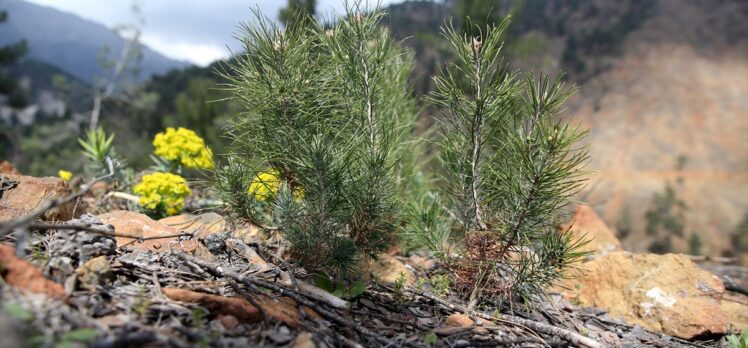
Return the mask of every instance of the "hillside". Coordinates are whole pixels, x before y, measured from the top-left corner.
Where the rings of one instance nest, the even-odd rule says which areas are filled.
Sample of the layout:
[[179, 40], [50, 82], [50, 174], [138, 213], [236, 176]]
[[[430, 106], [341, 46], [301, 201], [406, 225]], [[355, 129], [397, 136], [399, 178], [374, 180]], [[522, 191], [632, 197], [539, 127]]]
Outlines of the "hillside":
[[[735, 1], [721, 1], [718, 6], [713, 2], [664, 0], [654, 4], [656, 13], [625, 37], [620, 50], [622, 54], [609, 62], [609, 67], [586, 80], [569, 113], [592, 130], [588, 139], [591, 148], [592, 160], [589, 167], [598, 172], [585, 199], [600, 211], [608, 222], [620, 226], [626, 209], [630, 215], [631, 233], [624, 241], [624, 246], [631, 250], [645, 250], [652, 242], [652, 237], [646, 236], [644, 214], [652, 205], [651, 200], [655, 192], [662, 192], [667, 181], [675, 186], [677, 195], [687, 204], [684, 235], [673, 242], [677, 251], [688, 252], [686, 241], [691, 233], [700, 234], [705, 254], [716, 255], [731, 249], [729, 236], [748, 210], [748, 76], [748, 3]], [[685, 156], [684, 168], [676, 170], [678, 156]]]
[[[0, 3], [0, 7], [10, 13], [7, 22], [0, 26], [0, 46], [24, 39], [28, 41], [29, 49], [28, 57], [55, 65], [74, 76], [84, 81], [91, 82], [95, 76], [102, 76], [103, 72], [98, 59], [105, 46], [113, 57], [117, 56], [126, 41], [109, 28], [97, 23], [83, 19], [75, 15], [20, 0], [5, 0]], [[188, 67], [190, 63], [173, 60], [154, 51], [146, 46], [142, 46], [142, 69], [140, 78], [144, 80], [155, 74], [162, 74], [172, 69]]]

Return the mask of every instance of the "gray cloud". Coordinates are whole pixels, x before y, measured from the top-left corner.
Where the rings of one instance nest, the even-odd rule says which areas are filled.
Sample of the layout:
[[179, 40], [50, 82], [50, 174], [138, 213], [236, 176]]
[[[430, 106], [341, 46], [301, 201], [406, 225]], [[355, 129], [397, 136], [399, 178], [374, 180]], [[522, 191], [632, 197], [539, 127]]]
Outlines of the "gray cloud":
[[[254, 17], [251, 9], [259, 9], [263, 14], [271, 19], [276, 20], [279, 9], [287, 4], [285, 0], [261, 0], [257, 1], [237, 0], [184, 0], [178, 1], [156, 0], [140, 0], [139, 3], [145, 23], [143, 30], [143, 41], [154, 49], [170, 57], [191, 61], [203, 65], [216, 58], [227, 55], [227, 45], [233, 50], [237, 50], [241, 47], [234, 38], [239, 23], [252, 21]], [[82, 17], [96, 21], [111, 27], [120, 24], [132, 21], [131, 0], [29, 0], [29, 1], [74, 13]], [[318, 14], [341, 13], [343, 9], [343, 0], [318, 0]], [[382, 3], [394, 2], [394, 0], [387, 0]]]

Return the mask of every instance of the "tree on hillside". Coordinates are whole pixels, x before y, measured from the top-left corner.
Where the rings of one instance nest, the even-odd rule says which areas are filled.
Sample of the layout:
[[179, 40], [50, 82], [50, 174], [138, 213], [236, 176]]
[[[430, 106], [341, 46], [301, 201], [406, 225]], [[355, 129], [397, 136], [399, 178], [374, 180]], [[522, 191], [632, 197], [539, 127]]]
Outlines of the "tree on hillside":
[[[4, 68], [13, 64], [25, 54], [27, 50], [27, 45], [25, 41], [21, 41], [0, 48], [0, 95], [6, 98], [4, 102], [0, 99], [0, 105], [5, 104], [12, 108], [18, 109], [26, 107], [29, 102], [26, 92], [18, 82], [7, 75]], [[12, 150], [17, 147], [19, 134], [15, 132], [9, 127], [3, 126], [0, 135], [0, 156], [7, 158], [12, 154], [18, 151]], [[6, 21], [8, 17], [7, 11], [0, 10], [0, 24]]]
[[118, 26], [114, 30], [117, 34], [126, 38], [125, 42], [116, 58], [112, 60], [108, 47], [104, 48], [100, 55], [100, 64], [108, 73], [104, 76], [97, 77], [94, 82], [94, 97], [90, 117], [89, 129], [93, 130], [98, 127], [101, 112], [104, 101], [116, 96], [123, 101], [129, 101], [133, 98], [127, 94], [132, 94], [135, 89], [132, 84], [128, 85], [129, 79], [134, 81], [139, 73], [142, 56], [140, 41], [141, 32], [140, 27], [143, 23], [138, 5], [134, 3], [131, 8], [136, 19], [133, 23]]
[[[27, 50], [27, 45], [25, 40], [2, 47], [0, 47], [0, 95], [5, 95], [7, 98], [6, 104], [13, 108], [22, 108], [28, 105], [28, 98], [24, 89], [16, 81], [12, 79], [3, 71], [3, 67], [9, 66], [26, 54]], [[7, 11], [0, 11], [0, 23], [6, 22], [8, 15]]]
[[287, 7], [281, 9], [279, 13], [279, 19], [284, 25], [287, 28], [296, 24], [295, 22], [300, 20], [303, 23], [310, 24], [308, 18], [315, 15], [316, 0], [288, 0], [288, 4]]
[[481, 36], [479, 30], [485, 30], [490, 25], [494, 25], [502, 21], [502, 16], [500, 11], [502, 2], [501, 0], [461, 0], [457, 2], [456, 10], [458, 17], [462, 23], [461, 29], [463, 33], [475, 37]]

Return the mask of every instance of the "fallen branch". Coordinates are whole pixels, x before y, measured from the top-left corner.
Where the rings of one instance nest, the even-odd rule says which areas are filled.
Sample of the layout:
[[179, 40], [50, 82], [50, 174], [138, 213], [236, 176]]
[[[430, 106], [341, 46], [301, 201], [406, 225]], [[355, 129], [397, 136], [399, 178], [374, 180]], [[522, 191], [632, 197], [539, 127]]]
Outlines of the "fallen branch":
[[[300, 304], [314, 309], [321, 315], [332, 322], [345, 327], [351, 327], [359, 334], [370, 338], [383, 345], [390, 346], [397, 346], [394, 342], [378, 333], [373, 332], [350, 320], [345, 319], [340, 315], [324, 308], [318, 303], [311, 301], [310, 299], [317, 300], [315, 296], [304, 292], [300, 288], [298, 291], [285, 286], [251, 277], [247, 277], [228, 270], [219, 265], [202, 260], [188, 255], [181, 251], [173, 251], [172, 254], [180, 258], [189, 264], [191, 263], [203, 268], [216, 275], [232, 279], [236, 281], [251, 287], [257, 286], [273, 290], [281, 295], [289, 297]], [[324, 304], [332, 305], [326, 302]]]
[[428, 298], [449, 308], [465, 314], [472, 315], [488, 321], [496, 321], [517, 326], [523, 326], [539, 332], [560, 337], [567, 341], [573, 345], [591, 348], [602, 348], [605, 346], [594, 340], [568, 330], [550, 325], [527, 319], [512, 316], [508, 316], [501, 319], [494, 318], [488, 315], [448, 301], [426, 292], [411, 288], [407, 290], [419, 296]]
[[44, 230], [61, 229], [83, 231], [114, 237], [129, 238], [139, 241], [173, 238], [185, 236], [193, 237], [193, 233], [184, 233], [147, 237], [143, 237], [135, 235], [126, 234], [111, 232], [88, 225], [66, 224], [53, 224], [35, 223], [33, 224], [28, 224], [27, 227], [33, 230]]

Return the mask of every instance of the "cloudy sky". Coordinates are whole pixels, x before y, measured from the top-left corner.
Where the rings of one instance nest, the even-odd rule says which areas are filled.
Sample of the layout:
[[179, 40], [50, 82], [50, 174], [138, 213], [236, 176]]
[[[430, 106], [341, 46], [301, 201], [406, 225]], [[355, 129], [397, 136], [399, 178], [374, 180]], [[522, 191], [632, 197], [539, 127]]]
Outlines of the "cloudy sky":
[[[258, 8], [267, 16], [275, 20], [280, 8], [286, 4], [286, 0], [137, 0], [144, 20], [142, 39], [143, 43], [169, 57], [192, 62], [199, 65], [206, 65], [218, 58], [227, 57], [230, 48], [236, 50], [238, 46], [234, 36], [238, 23], [252, 20], [251, 9]], [[110, 27], [125, 23], [132, 23], [134, 18], [131, 8], [134, 0], [27, 0], [32, 2], [76, 14], [84, 18], [98, 22]], [[344, 0], [317, 0], [317, 14], [342, 13]], [[384, 5], [398, 0], [382, 0]]]

